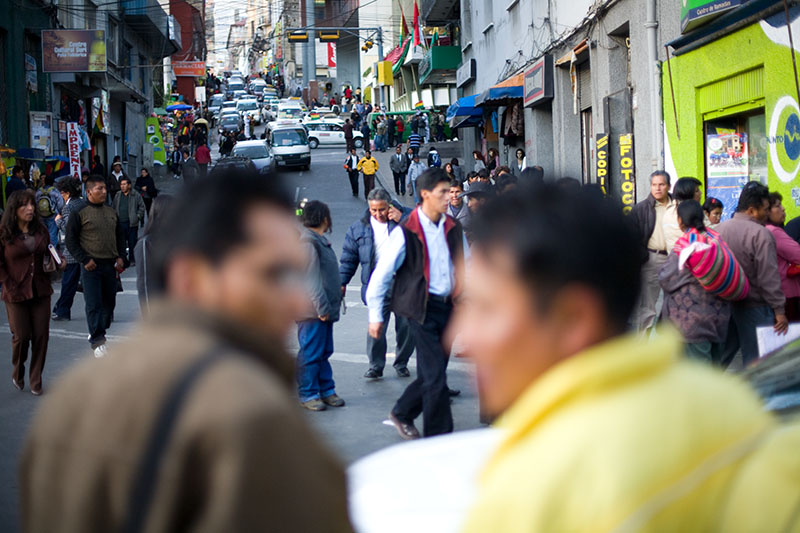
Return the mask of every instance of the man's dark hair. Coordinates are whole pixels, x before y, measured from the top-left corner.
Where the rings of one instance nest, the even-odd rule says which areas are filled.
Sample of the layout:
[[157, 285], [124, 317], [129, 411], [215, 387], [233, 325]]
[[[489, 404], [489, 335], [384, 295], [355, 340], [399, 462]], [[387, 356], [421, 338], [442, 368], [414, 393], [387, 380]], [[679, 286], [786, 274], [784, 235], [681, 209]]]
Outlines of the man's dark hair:
[[657, 176], [661, 176], [664, 177], [667, 186], [670, 186], [671, 182], [671, 178], [668, 172], [667, 172], [663, 170], [657, 170], [653, 172], [652, 172], [650, 176], [650, 181], [652, 184], [652, 179]]
[[518, 183], [518, 178], [514, 175], [510, 173], [504, 173], [499, 175], [496, 179], [496, 188], [500, 193], [505, 192], [506, 188], [516, 186]]
[[459, 166], [459, 162], [458, 158], [452, 158], [450, 161], [451, 165], [454, 166]]
[[452, 179], [450, 182], [450, 187], [455, 187], [461, 189], [463, 189], [463, 185], [460, 181], [456, 179]]
[[693, 177], [682, 177], [677, 180], [673, 189], [673, 196], [676, 201], [681, 202], [694, 199], [696, 191], [698, 191], [702, 184], [699, 180]]
[[692, 199], [683, 201], [677, 206], [677, 214], [685, 227], [689, 228], [693, 228], [699, 231], [705, 231], [704, 214], [702, 207], [698, 202]]
[[769, 191], [767, 187], [756, 181], [750, 181], [742, 189], [737, 207], [737, 212], [744, 212], [751, 207], [759, 210], [765, 201], [769, 202]]
[[23, 167], [19, 165], [15, 165], [12, 169], [12, 175], [16, 175], [17, 173], [22, 172], [24, 173], [24, 171]]
[[578, 283], [597, 292], [605, 306], [607, 316], [619, 333], [624, 331], [637, 298], [640, 281], [640, 250], [638, 233], [632, 220], [622, 214], [622, 205], [594, 190], [581, 188], [570, 190], [551, 183], [536, 185], [522, 183], [517, 194], [500, 196], [490, 201], [477, 213], [473, 228], [473, 241], [478, 250], [500, 250], [511, 253], [519, 277], [528, 285], [540, 310], [546, 312], [557, 293], [569, 284]]
[[303, 225], [308, 228], [316, 228], [320, 227], [327, 222], [329, 226], [328, 230], [332, 229], [332, 220], [329, 208], [325, 203], [317, 200], [313, 200], [306, 203], [300, 218]]
[[484, 169], [479, 170], [477, 173], [479, 179], [483, 179], [488, 180], [490, 176], [488, 170], [484, 168]]
[[417, 179], [417, 186], [419, 190], [432, 191], [440, 183], [450, 183], [450, 177], [443, 169], [434, 167], [423, 172]]
[[533, 186], [537, 186], [544, 183], [544, 178], [542, 169], [538, 166], [531, 166], [525, 168], [521, 173], [521, 181], [525, 183], [529, 184]]
[[166, 270], [173, 256], [179, 253], [189, 253], [199, 255], [215, 265], [221, 263], [231, 250], [244, 243], [250, 238], [250, 233], [244, 224], [249, 210], [255, 206], [269, 206], [288, 214], [292, 212], [291, 196], [281, 180], [276, 176], [271, 176], [267, 179], [253, 171], [244, 171], [240, 169], [224, 169], [212, 173], [203, 185], [177, 198], [161, 225], [148, 234], [153, 246], [151, 274], [156, 290], [163, 291], [166, 287]]
[[132, 184], [132, 180], [128, 176], [124, 176], [118, 181], [121, 183], [125, 181], [131, 184]]
[[101, 163], [101, 159], [99, 155], [95, 155], [93, 159], [96, 164], [97, 162], [97, 164]]
[[93, 174], [88, 177], [85, 183], [85, 185], [87, 189], [91, 188], [94, 184], [99, 183], [107, 184], [106, 183], [106, 181], [104, 177], [96, 174]]

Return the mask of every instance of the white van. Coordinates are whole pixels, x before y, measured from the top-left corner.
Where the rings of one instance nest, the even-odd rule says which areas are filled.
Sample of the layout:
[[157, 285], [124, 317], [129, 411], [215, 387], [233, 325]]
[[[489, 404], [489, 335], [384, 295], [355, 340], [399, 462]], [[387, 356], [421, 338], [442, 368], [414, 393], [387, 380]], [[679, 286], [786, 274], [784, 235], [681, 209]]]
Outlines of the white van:
[[301, 167], [306, 170], [310, 170], [311, 156], [307, 133], [304, 127], [293, 125], [281, 126], [269, 130], [268, 139], [271, 146], [276, 167]]

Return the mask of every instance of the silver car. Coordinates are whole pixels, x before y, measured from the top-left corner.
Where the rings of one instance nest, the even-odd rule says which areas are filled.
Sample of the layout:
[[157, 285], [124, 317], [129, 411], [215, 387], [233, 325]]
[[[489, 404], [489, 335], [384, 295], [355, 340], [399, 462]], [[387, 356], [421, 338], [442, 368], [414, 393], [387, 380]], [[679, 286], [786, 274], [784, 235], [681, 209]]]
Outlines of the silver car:
[[248, 141], [239, 141], [234, 147], [231, 155], [234, 157], [243, 157], [251, 160], [259, 171], [261, 173], [268, 173], [272, 171], [274, 167], [274, 158], [270, 148], [265, 140], [250, 140]]

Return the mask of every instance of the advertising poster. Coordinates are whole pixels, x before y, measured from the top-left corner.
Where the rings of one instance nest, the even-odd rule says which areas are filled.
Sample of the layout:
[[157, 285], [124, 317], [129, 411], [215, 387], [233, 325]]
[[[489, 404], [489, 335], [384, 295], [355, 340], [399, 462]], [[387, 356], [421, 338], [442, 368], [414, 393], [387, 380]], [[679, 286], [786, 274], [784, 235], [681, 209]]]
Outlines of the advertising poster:
[[70, 122], [66, 124], [67, 132], [67, 140], [70, 174], [74, 178], [81, 179], [81, 161], [80, 157], [81, 147], [81, 137], [79, 129], [79, 125], [75, 122]]
[[43, 72], [106, 72], [106, 49], [105, 32], [101, 30], [42, 30]]
[[707, 185], [706, 196], [711, 196], [720, 200], [723, 204], [724, 208], [722, 220], [726, 220], [732, 217], [736, 207], [741, 189], [749, 180], [748, 138], [746, 133], [736, 132], [712, 134], [706, 135], [706, 169]]
[[30, 147], [34, 149], [39, 149], [44, 151], [45, 155], [52, 155], [52, 114], [48, 112], [30, 112]]
[[164, 165], [166, 164], [166, 155], [165, 148], [161, 132], [158, 118], [154, 117], [148, 117], [145, 124], [146, 130], [146, 138], [148, 143], [152, 144], [153, 148], [153, 154], [154, 162]]

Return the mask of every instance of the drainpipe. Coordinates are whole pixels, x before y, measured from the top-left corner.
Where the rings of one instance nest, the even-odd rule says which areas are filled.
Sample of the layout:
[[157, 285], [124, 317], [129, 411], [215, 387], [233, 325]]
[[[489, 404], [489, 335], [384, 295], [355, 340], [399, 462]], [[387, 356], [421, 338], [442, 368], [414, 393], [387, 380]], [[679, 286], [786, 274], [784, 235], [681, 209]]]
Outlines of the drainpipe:
[[661, 81], [660, 76], [660, 67], [658, 57], [658, 32], [657, 9], [657, 0], [646, 0], [646, 21], [644, 25], [646, 29], [648, 61], [650, 84], [650, 115], [652, 131], [652, 143], [651, 147], [652, 153], [651, 166], [653, 170], [663, 169], [663, 117], [662, 100], [660, 96]]

